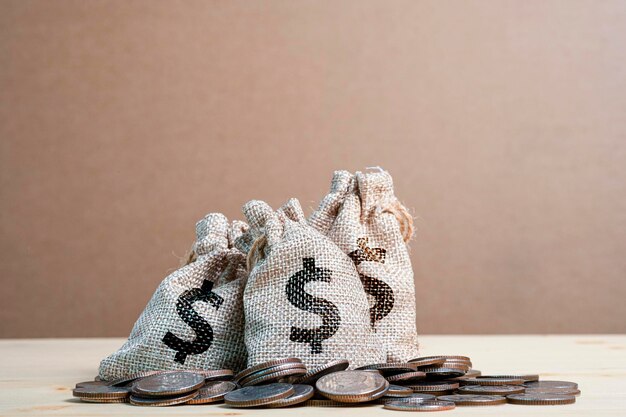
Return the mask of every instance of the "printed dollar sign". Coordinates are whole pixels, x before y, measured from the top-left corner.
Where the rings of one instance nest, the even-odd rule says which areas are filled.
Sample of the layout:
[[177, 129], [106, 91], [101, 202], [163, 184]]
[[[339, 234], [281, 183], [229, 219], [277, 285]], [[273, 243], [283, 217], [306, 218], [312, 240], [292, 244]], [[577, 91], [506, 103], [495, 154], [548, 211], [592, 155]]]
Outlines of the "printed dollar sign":
[[291, 276], [286, 287], [287, 297], [291, 304], [300, 309], [306, 311], [319, 315], [322, 319], [322, 326], [312, 329], [296, 327], [291, 327], [290, 341], [310, 344], [312, 354], [322, 353], [322, 341], [331, 337], [336, 333], [339, 327], [341, 320], [338, 309], [334, 304], [322, 298], [312, 296], [305, 291], [306, 284], [313, 281], [330, 282], [332, 273], [330, 270], [316, 267], [314, 258], [303, 258], [303, 269]]
[[212, 291], [213, 285], [213, 281], [205, 280], [200, 288], [192, 288], [182, 293], [178, 298], [176, 306], [177, 312], [181, 319], [195, 331], [197, 337], [192, 341], [186, 341], [181, 339], [168, 330], [162, 341], [170, 348], [177, 351], [174, 361], [184, 364], [186, 359], [189, 354], [199, 354], [205, 352], [210, 347], [213, 340], [213, 330], [210, 324], [194, 310], [193, 304], [198, 301], [208, 302], [218, 310], [224, 299]]
[[[382, 280], [359, 273], [365, 292], [375, 298], [375, 303], [370, 309], [370, 316], [371, 326], [374, 327], [376, 323], [388, 315], [393, 308], [394, 302], [394, 294], [392, 288]], [[383, 248], [370, 248], [367, 244], [368, 238], [359, 238], [357, 241], [358, 249], [350, 253], [349, 256], [357, 266], [362, 262], [369, 261], [385, 263], [386, 250]]]

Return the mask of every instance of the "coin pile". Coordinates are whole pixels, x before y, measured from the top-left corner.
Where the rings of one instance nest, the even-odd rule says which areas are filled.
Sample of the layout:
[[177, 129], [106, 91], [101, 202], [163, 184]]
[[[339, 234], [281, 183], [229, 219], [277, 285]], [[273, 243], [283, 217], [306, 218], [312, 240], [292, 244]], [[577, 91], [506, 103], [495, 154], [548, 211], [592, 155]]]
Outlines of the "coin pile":
[[103, 403], [128, 403], [139, 406], [166, 406], [182, 404], [208, 404], [222, 402], [231, 407], [241, 408], [258, 407], [278, 408], [297, 405], [327, 407], [342, 407], [365, 403], [382, 404], [384, 409], [403, 411], [441, 411], [453, 409], [457, 406], [485, 406], [505, 404], [534, 405], [557, 405], [574, 403], [579, 392], [576, 382], [540, 380], [538, 374], [484, 375], [472, 368], [470, 357], [441, 355], [415, 358], [405, 363], [389, 363], [373, 364], [350, 370], [348, 360], [336, 360], [315, 369], [308, 370], [299, 358], [285, 358], [270, 361], [250, 367], [235, 375], [229, 370], [167, 371], [149, 371], [112, 381], [89, 381], [76, 384], [74, 395], [83, 401]]

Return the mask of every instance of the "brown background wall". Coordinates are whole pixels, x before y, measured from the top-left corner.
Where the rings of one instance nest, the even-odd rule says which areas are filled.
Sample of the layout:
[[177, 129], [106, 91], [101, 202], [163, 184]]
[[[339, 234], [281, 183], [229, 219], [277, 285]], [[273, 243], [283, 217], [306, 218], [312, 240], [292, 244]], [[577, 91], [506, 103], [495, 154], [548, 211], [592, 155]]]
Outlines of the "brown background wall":
[[398, 196], [419, 215], [417, 240], [411, 245], [418, 293], [418, 323], [421, 333], [626, 332], [626, 3], [621, 1], [255, 1], [120, 1], [0, 1], [0, 6], [0, 337], [125, 335], [162, 278], [176, 266], [194, 238], [194, 222], [210, 211], [222, 211], [232, 218], [241, 218], [239, 208], [247, 199], [261, 198], [276, 206], [295, 195], [310, 209], [325, 194], [333, 170], [382, 165], [394, 175]]

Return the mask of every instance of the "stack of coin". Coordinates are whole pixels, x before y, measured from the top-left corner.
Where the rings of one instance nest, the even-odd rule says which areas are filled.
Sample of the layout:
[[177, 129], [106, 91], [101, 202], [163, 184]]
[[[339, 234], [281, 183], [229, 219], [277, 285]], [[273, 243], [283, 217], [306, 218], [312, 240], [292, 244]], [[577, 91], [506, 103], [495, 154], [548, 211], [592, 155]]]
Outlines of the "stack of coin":
[[296, 358], [285, 358], [266, 362], [248, 368], [240, 372], [233, 377], [233, 381], [242, 387], [272, 383], [290, 377], [302, 377], [307, 373], [307, 369], [300, 359]]
[[404, 363], [399, 362], [371, 364], [350, 371], [348, 361], [339, 359], [308, 371], [299, 358], [278, 359], [249, 367], [235, 375], [229, 370], [167, 371], [146, 371], [112, 381], [89, 381], [76, 384], [73, 395], [87, 402], [114, 403], [129, 402], [134, 405], [149, 406], [163, 406], [179, 404], [209, 404], [223, 401], [229, 406], [238, 408], [257, 407], [277, 408], [298, 405], [325, 407], [341, 407], [382, 403], [385, 409], [405, 411], [441, 411], [453, 409], [457, 406], [485, 406], [506, 404], [535, 405], [573, 404], [580, 393], [577, 383], [566, 381], [544, 381], [536, 374], [481, 375], [481, 371], [472, 369], [470, 357], [457, 355], [441, 355], [416, 358]]

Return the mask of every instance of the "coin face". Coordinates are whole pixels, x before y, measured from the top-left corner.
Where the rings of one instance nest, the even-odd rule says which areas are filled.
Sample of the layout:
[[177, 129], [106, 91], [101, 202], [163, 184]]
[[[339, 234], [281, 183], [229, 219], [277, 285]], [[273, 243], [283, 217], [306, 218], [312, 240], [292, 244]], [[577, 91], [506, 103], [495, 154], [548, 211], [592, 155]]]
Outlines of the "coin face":
[[236, 389], [237, 385], [230, 381], [214, 381], [210, 382], [207, 382], [203, 387], [198, 390], [197, 394], [194, 398], [187, 402], [187, 404], [207, 404], [222, 401], [227, 393]]
[[457, 391], [460, 394], [467, 394], [490, 395], [499, 395], [506, 396], [511, 394], [515, 394], [524, 393], [526, 389], [524, 386], [519, 385], [515, 386], [505, 385], [495, 386], [473, 385], [467, 385], [459, 388]]
[[486, 385], [490, 386], [501, 385], [522, 385], [524, 382], [524, 380], [519, 378], [490, 378], [479, 376], [481, 377], [469, 378], [459, 380], [465, 385]]
[[426, 373], [421, 371], [414, 371], [412, 372], [407, 372], [389, 376], [386, 379], [391, 383], [408, 383], [417, 381], [422, 380], [426, 377]]
[[293, 383], [299, 384], [303, 384], [314, 385], [317, 380], [323, 376], [331, 373], [346, 370], [350, 363], [346, 360], [336, 360], [309, 371], [301, 377], [296, 379]]
[[446, 401], [434, 400], [425, 400], [420, 402], [398, 401], [390, 401], [384, 404], [383, 408], [392, 410], [401, 411], [439, 411], [450, 410], [455, 408], [455, 403]]
[[540, 389], [548, 388], [551, 389], [578, 389], [578, 384], [574, 382], [567, 381], [547, 380], [537, 381], [525, 382], [524, 384], [527, 388]]
[[294, 390], [294, 394], [288, 397], [278, 400], [267, 405], [270, 408], [279, 408], [286, 407], [302, 403], [308, 400], [313, 396], [314, 392], [314, 388], [310, 385], [298, 384], [293, 385]]
[[438, 400], [445, 401], [449, 401], [454, 403], [458, 406], [481, 406], [494, 405], [505, 404], [507, 401], [505, 397], [497, 395], [446, 395], [437, 397]]
[[263, 405], [288, 397], [294, 394], [295, 390], [291, 384], [281, 383], [273, 383], [273, 384], [254, 386], [250, 386], [235, 390], [230, 392], [225, 395], [224, 399], [227, 404], [234, 407], [251, 407]]
[[92, 385], [76, 388], [73, 391], [73, 396], [81, 398], [94, 399], [114, 399], [127, 398], [130, 394], [129, 388], [123, 387], [116, 387], [105, 385]]
[[134, 394], [130, 396], [130, 403], [133, 405], [138, 406], [161, 407], [182, 404], [186, 403], [191, 400], [197, 395], [196, 391], [180, 395], [166, 396], [142, 397]]
[[379, 374], [363, 371], [355, 370], [353, 371], [342, 371], [333, 373], [320, 378], [316, 383], [316, 389], [325, 396], [336, 401], [349, 402], [356, 402], [369, 401], [381, 397], [390, 384]]
[[506, 397], [509, 403], [523, 405], [558, 405], [575, 403], [576, 399], [574, 395], [550, 394], [513, 394]]
[[135, 382], [132, 389], [134, 394], [145, 396], [166, 396], [177, 395], [195, 391], [204, 385], [205, 381], [204, 375], [182, 371], [178, 372], [170, 372], [152, 375], [138, 380]]

